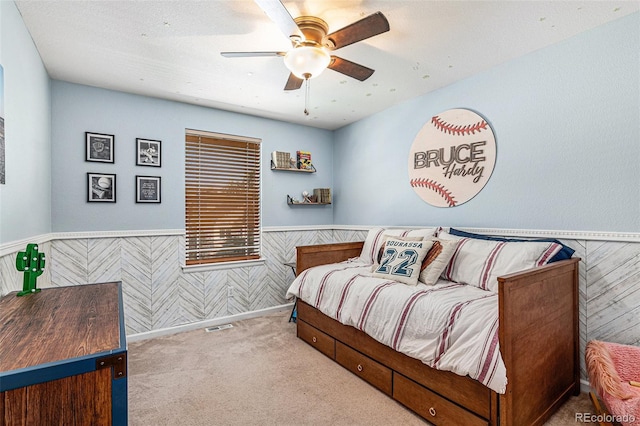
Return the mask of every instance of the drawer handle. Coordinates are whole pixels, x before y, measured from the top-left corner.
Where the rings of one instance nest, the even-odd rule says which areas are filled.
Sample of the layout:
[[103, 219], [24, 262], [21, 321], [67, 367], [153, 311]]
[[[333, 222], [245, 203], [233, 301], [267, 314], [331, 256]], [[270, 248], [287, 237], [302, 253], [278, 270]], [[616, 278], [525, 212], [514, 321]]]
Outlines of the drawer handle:
[[429, 410], [428, 409], [430, 415], [434, 417], [436, 416], [436, 410], [432, 407], [430, 407]]
[[364, 371], [363, 370], [363, 366], [360, 364], [357, 365], [357, 370], [360, 372]]
[[316, 343], [317, 341], [317, 339], [314, 335], [312, 338], [313, 343]]

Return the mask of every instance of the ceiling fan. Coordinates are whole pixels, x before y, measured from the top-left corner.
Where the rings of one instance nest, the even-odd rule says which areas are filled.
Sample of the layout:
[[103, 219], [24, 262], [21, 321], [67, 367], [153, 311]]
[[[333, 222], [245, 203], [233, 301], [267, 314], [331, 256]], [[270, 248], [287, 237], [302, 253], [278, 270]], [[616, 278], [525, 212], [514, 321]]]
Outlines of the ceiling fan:
[[[283, 57], [285, 65], [291, 72], [283, 90], [298, 90], [306, 80], [308, 97], [308, 80], [318, 76], [326, 67], [363, 82], [374, 73], [373, 69], [328, 53], [330, 52], [388, 31], [390, 25], [382, 12], [377, 12], [334, 32], [327, 34], [329, 29], [328, 24], [322, 19], [312, 16], [303, 16], [293, 19], [283, 4], [280, 0], [255, 0], [265, 13], [279, 28], [282, 33], [291, 40], [292, 48], [286, 52], [271, 51], [263, 52], [220, 52], [223, 57], [257, 57], [274, 56]], [[305, 115], [309, 113], [305, 107]]]

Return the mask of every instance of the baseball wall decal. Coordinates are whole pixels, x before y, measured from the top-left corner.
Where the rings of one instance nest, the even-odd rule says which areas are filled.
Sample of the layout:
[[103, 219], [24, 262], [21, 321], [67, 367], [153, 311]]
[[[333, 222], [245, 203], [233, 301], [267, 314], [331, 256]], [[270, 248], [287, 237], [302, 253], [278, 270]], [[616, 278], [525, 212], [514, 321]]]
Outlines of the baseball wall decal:
[[474, 112], [466, 109], [451, 109], [434, 116], [423, 127], [417, 135], [411, 147], [408, 162], [410, 184], [414, 190], [425, 202], [438, 207], [452, 207], [465, 203], [481, 191], [489, 179], [494, 168], [496, 156], [496, 147], [494, 134], [486, 120]]

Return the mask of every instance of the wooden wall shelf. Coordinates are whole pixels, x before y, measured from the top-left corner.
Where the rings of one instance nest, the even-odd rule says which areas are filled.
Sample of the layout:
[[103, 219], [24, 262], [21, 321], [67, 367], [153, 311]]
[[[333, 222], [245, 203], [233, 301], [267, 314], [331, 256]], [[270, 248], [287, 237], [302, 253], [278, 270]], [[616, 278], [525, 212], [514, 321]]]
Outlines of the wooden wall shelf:
[[272, 160], [271, 163], [271, 170], [278, 171], [298, 172], [307, 173], [315, 173], [316, 171], [315, 166], [311, 165], [312, 169], [307, 169], [287, 168], [280, 168], [276, 167]]
[[287, 196], [287, 203], [288, 205], [299, 206], [310, 206], [327, 205], [331, 205], [331, 203], [327, 203], [309, 202], [293, 202], [293, 198], [288, 195]]

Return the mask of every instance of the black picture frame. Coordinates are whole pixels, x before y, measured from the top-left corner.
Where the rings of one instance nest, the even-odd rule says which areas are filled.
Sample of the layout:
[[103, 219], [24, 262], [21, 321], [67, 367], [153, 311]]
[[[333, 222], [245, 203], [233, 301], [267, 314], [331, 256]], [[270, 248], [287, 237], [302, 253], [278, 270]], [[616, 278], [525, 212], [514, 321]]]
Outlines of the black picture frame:
[[114, 163], [114, 143], [115, 135], [91, 132], [85, 132], [86, 146], [85, 144], [86, 156], [85, 161], [93, 162]]
[[140, 166], [161, 167], [161, 141], [141, 138], [136, 138], [136, 165]]
[[116, 174], [110, 174], [89, 172], [87, 175], [87, 202], [107, 202], [116, 203]]
[[136, 184], [136, 203], [161, 203], [161, 176], [144, 176], [136, 175], [135, 186]]

